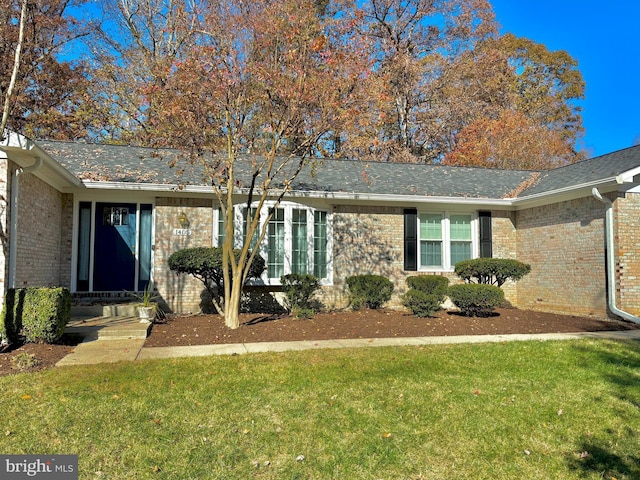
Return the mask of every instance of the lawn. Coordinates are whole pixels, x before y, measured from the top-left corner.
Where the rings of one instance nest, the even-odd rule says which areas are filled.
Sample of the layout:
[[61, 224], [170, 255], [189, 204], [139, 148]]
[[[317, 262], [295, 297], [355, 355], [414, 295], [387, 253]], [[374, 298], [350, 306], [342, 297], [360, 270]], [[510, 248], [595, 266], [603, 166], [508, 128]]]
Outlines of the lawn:
[[0, 378], [0, 406], [3, 416], [0, 450], [3, 454], [45, 453], [78, 454], [81, 479], [480, 479], [640, 479], [640, 342], [570, 341], [333, 350], [169, 360], [64, 368]]

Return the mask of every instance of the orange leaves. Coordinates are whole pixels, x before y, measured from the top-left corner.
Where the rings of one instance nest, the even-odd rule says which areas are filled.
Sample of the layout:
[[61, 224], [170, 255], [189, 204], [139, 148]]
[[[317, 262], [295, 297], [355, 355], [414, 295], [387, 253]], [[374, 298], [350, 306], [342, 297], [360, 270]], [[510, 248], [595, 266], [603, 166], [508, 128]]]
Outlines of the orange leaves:
[[503, 110], [497, 118], [482, 118], [469, 125], [458, 134], [456, 147], [446, 155], [443, 165], [480, 166], [490, 168], [521, 169], [548, 169], [577, 161], [580, 157], [576, 155], [571, 147], [557, 133], [546, 126], [538, 124], [520, 112], [512, 110]]
[[327, 44], [327, 39], [325, 35], [320, 35], [314, 39], [311, 44], [311, 50], [314, 52], [319, 52], [325, 49], [325, 48]]

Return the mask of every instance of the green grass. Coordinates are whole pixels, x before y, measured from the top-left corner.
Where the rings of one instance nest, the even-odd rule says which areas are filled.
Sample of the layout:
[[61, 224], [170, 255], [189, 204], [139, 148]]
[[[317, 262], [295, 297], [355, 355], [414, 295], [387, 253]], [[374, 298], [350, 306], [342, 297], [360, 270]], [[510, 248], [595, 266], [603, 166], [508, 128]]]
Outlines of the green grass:
[[496, 344], [313, 351], [171, 360], [67, 368], [0, 378], [0, 410], [3, 416], [0, 446], [2, 454], [51, 453], [79, 455], [80, 478], [145, 479], [619, 479], [640, 478], [640, 343], [587, 340], [567, 342], [524, 342]]

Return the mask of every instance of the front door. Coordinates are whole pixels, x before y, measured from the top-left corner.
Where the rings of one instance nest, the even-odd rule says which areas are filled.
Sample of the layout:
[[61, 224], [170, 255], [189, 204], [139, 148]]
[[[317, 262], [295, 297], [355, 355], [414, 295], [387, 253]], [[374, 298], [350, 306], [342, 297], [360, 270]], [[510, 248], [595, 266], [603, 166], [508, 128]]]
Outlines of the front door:
[[94, 260], [93, 291], [134, 291], [136, 260], [136, 204], [117, 203], [96, 203], [95, 226]]

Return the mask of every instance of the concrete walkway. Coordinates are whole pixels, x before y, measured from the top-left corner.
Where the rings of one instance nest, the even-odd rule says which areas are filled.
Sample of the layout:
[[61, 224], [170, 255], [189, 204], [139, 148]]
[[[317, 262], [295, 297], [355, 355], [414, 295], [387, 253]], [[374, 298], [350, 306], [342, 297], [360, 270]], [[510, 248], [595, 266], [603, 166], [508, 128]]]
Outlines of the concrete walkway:
[[220, 355], [229, 355], [262, 352], [280, 352], [300, 350], [392, 346], [408, 346], [446, 344], [499, 342], [537, 340], [542, 341], [592, 338], [625, 340], [627, 339], [640, 340], [640, 330], [601, 332], [495, 335], [390, 338], [329, 340], [229, 344], [194, 346], [156, 347], [144, 347], [144, 342], [151, 324], [144, 324], [132, 317], [118, 317], [107, 319], [83, 319], [69, 325], [66, 331], [86, 334], [84, 341], [75, 348], [73, 352], [58, 362], [56, 366], [81, 365], [152, 359]]
[[73, 352], [59, 361], [55, 366], [61, 366], [106, 363], [112, 363], [122, 361], [132, 361], [137, 358], [144, 344], [151, 326], [151, 323], [141, 323], [135, 316], [124, 315], [111, 317], [97, 317], [89, 316], [73, 318], [66, 328], [64, 333], [76, 334], [84, 337], [83, 342], [76, 346]]

